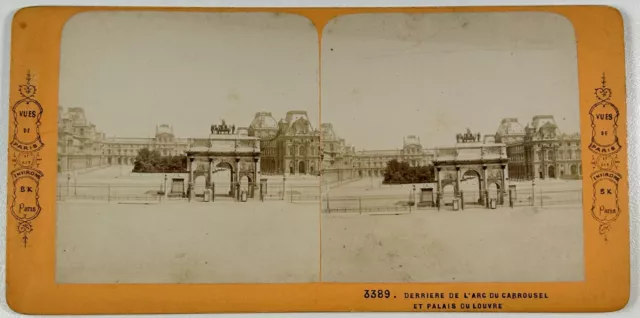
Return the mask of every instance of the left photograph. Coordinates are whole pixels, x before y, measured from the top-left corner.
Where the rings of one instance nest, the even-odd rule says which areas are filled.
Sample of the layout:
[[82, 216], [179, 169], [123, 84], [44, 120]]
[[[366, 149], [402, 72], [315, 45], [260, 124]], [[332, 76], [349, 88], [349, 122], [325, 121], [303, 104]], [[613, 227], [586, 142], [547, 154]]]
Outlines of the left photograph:
[[61, 44], [58, 132], [57, 226], [56, 233], [56, 283], [302, 283], [319, 281], [320, 263], [320, 142], [318, 72], [319, 65], [317, 32], [311, 21], [299, 15], [274, 13], [116, 12], [83, 12], [71, 18], [64, 27]]

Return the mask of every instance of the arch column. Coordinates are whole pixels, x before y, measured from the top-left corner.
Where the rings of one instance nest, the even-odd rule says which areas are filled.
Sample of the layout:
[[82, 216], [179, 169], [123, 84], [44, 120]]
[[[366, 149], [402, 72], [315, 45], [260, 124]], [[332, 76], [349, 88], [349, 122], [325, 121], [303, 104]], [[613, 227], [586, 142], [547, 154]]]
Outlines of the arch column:
[[459, 166], [457, 166], [455, 167], [456, 171], [456, 182], [455, 191], [455, 195], [459, 195], [460, 191], [460, 187], [461, 171]]
[[188, 199], [190, 200], [193, 198], [194, 194], [194, 182], [193, 167], [193, 163], [195, 159], [195, 158], [191, 156], [189, 157], [188, 158], [188, 170], [189, 174], [188, 179], [188, 192], [187, 190]]
[[254, 169], [253, 173], [252, 182], [254, 184], [250, 184], [249, 186], [251, 190], [251, 196], [252, 198], [255, 197], [255, 190], [258, 189], [258, 181], [257, 177], [258, 173], [258, 164], [259, 158], [257, 157], [255, 157], [253, 158], [254, 162]]
[[211, 188], [212, 180], [212, 171], [213, 159], [214, 158], [210, 157], [208, 159], [208, 167], [206, 184], [205, 188]]
[[239, 202], [240, 198], [240, 171], [239, 166], [240, 158], [236, 156], [235, 161], [235, 171], [234, 175], [235, 181], [233, 185], [234, 196]]
[[488, 197], [487, 170], [487, 166], [483, 164], [482, 169], [483, 169], [482, 176], [482, 185], [481, 202], [484, 206], [488, 204]]
[[501, 180], [500, 195], [499, 202], [500, 204], [504, 204], [504, 196], [506, 193], [506, 173], [505, 175], [506, 170], [506, 166], [507, 165], [503, 164], [501, 166], [501, 172], [502, 172], [501, 176]]
[[441, 167], [436, 167], [436, 180], [437, 184], [436, 203], [436, 204], [439, 210], [440, 209], [443, 196], [442, 182], [440, 174], [441, 170]]

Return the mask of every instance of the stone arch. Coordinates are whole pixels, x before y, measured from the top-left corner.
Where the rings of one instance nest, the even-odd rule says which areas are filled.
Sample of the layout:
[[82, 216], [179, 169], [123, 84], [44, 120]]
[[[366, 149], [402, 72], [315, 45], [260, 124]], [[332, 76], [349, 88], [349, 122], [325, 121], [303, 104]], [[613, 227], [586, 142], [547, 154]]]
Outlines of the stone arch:
[[221, 194], [225, 195], [224, 193], [228, 191], [228, 195], [233, 195], [233, 186], [235, 170], [233, 164], [225, 160], [222, 160], [214, 165], [212, 180], [213, 185], [215, 188], [215, 195]]
[[496, 199], [499, 197], [499, 193], [501, 189], [500, 184], [499, 182], [495, 181], [489, 181], [487, 185], [487, 190], [490, 200], [491, 198]]
[[462, 171], [461, 174], [460, 190], [464, 192], [464, 203], [478, 203], [482, 202], [482, 198], [483, 182], [482, 173], [477, 169], [471, 168]]
[[463, 169], [461, 172], [461, 177], [468, 176], [475, 176], [480, 179], [482, 178], [482, 173], [480, 169], [472, 168], [466, 168], [468, 169]]
[[196, 196], [202, 196], [204, 195], [204, 191], [206, 187], [206, 177], [204, 172], [200, 173], [195, 173], [194, 171], [194, 181], [193, 185], [194, 192]]
[[217, 174], [221, 172], [228, 171], [228, 172], [224, 174], [229, 174], [228, 178], [229, 179], [224, 181], [229, 182], [233, 182], [233, 175], [235, 171], [233, 164], [232, 164], [227, 161], [221, 161], [214, 165], [215, 169], [213, 169], [213, 175]]
[[443, 179], [441, 182], [442, 189], [449, 185], [453, 185], [455, 188], [455, 180], [451, 179]]
[[451, 180], [443, 180], [442, 185], [442, 201], [444, 205], [452, 205], [452, 202], [455, 197], [455, 182]]
[[223, 160], [214, 165], [217, 168], [223, 168], [231, 170], [234, 170], [234, 165], [228, 161], [224, 160]]
[[245, 173], [245, 174], [240, 175], [240, 189], [245, 191], [249, 191], [249, 188], [253, 182], [252, 178], [250, 174]]

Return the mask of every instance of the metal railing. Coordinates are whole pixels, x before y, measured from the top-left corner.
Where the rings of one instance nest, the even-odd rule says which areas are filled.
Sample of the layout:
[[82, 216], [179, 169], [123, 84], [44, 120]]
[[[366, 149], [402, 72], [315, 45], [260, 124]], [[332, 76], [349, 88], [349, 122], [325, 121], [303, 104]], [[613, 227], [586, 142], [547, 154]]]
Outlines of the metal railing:
[[[57, 201], [79, 200], [110, 201], [149, 201], [188, 200], [188, 184], [185, 184], [184, 193], [170, 193], [165, 196], [163, 184], [108, 184], [86, 183], [68, 183], [62, 182], [57, 184]], [[277, 183], [272, 183], [265, 186], [258, 183], [255, 188], [253, 184], [241, 183], [238, 189], [237, 183], [214, 183], [212, 188], [215, 198], [227, 197], [234, 198], [230, 195], [238, 190], [248, 192], [254, 199], [271, 200], [285, 200], [291, 202], [320, 201], [320, 185]], [[194, 197], [200, 197], [204, 195], [205, 185], [197, 183], [194, 187]], [[172, 191], [170, 185], [168, 191]], [[260, 192], [262, 187], [262, 198]]]
[[468, 209], [489, 208], [489, 200], [495, 200], [498, 207], [503, 208], [526, 207], [545, 207], [581, 205], [583, 197], [582, 190], [577, 189], [559, 190], [534, 189], [530, 188], [503, 192], [498, 190], [488, 191], [461, 191], [457, 195], [452, 192], [433, 193], [433, 200], [421, 202], [419, 195], [415, 195], [415, 199], [410, 195], [378, 195], [356, 196], [347, 196], [324, 194], [322, 200], [322, 207], [323, 213], [357, 213], [361, 214], [375, 212], [410, 212], [418, 210], [453, 210], [453, 201], [458, 199], [458, 209]]
[[410, 211], [417, 208], [409, 195], [392, 195], [348, 196], [338, 196], [324, 195], [322, 204], [324, 213], [358, 213], [381, 212], [389, 212]]

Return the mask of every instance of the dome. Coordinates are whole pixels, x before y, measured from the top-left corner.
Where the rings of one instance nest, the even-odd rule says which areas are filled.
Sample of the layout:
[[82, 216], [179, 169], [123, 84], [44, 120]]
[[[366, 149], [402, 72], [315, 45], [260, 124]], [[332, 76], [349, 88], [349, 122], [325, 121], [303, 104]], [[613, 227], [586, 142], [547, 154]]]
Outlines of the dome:
[[404, 138], [404, 147], [413, 146], [419, 146], [421, 145], [420, 140], [420, 138], [414, 135], [409, 135]]
[[156, 135], [165, 134], [173, 135], [173, 133], [172, 129], [169, 125], [165, 124], [163, 124], [158, 126], [156, 131]]
[[278, 124], [274, 118], [272, 116], [270, 112], [257, 112], [253, 120], [250, 125], [250, 128], [255, 129], [278, 129]]
[[525, 133], [524, 129], [520, 123], [518, 122], [517, 118], [506, 118], [504, 119], [503, 119], [497, 131], [498, 136], [499, 135], [521, 134]]

